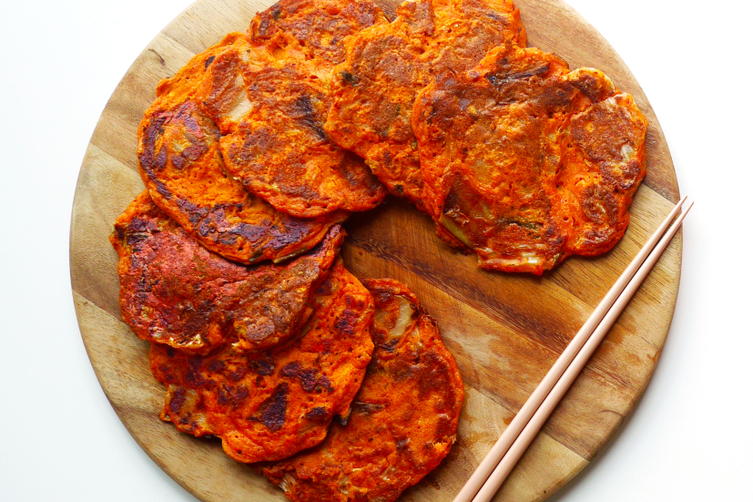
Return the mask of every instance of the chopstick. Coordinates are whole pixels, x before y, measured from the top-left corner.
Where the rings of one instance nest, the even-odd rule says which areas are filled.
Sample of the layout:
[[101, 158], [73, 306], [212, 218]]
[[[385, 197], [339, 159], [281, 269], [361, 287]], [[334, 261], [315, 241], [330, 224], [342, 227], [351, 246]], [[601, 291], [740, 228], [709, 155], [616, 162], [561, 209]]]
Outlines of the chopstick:
[[486, 502], [491, 499], [502, 484], [559, 402], [661, 255], [678, 229], [693, 204], [689, 205], [674, 222], [669, 230], [665, 232], [688, 198], [684, 197], [672, 210], [614, 284], [526, 402], [455, 498], [453, 502]]

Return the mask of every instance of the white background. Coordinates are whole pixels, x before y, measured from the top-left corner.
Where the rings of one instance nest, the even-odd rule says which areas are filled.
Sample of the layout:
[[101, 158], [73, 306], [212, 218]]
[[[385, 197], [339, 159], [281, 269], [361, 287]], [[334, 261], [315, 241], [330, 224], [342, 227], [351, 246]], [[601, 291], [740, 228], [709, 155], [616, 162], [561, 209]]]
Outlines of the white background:
[[[71, 294], [68, 263], [69, 224], [76, 179], [90, 135], [103, 108], [124, 73], [150, 40], [189, 4], [190, 0], [24, 0], [0, 0], [0, 320], [0, 501], [190, 501], [195, 499], [164, 474], [137, 446], [112, 410], [94, 375], [79, 334]], [[682, 280], [674, 322], [656, 372], [642, 400], [613, 441], [582, 474], [551, 499], [558, 502], [647, 501], [751, 501], [750, 479], [753, 472], [753, 439], [750, 362], [753, 351], [753, 329], [750, 324], [753, 250], [748, 205], [752, 186], [753, 92], [753, 9], [738, 1], [573, 0], [569, 2], [612, 43], [639, 81], [654, 108], [669, 143], [682, 192], [698, 202], [685, 223]]]

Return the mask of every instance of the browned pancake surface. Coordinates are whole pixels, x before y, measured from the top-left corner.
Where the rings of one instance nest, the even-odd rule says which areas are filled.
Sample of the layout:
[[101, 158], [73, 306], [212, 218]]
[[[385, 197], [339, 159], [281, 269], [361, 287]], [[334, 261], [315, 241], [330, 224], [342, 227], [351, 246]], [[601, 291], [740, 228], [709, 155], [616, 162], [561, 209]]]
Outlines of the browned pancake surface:
[[369, 333], [374, 307], [370, 292], [337, 261], [327, 279], [322, 282], [312, 300], [314, 311], [298, 339], [287, 347], [272, 349], [254, 354], [236, 352], [230, 344], [207, 356], [192, 356], [170, 348], [154, 344], [150, 354], [152, 372], [156, 378], [167, 386], [165, 405], [160, 418], [174, 423], [179, 430], [196, 436], [213, 435], [221, 438], [225, 452], [234, 459], [244, 462], [281, 459], [318, 444], [324, 439], [329, 424], [335, 415], [347, 416], [351, 402], [361, 383], [374, 347]]
[[364, 30], [347, 41], [347, 59], [334, 69], [333, 104], [324, 128], [339, 145], [365, 158], [368, 165], [393, 194], [406, 197], [421, 208], [422, 181], [416, 140], [411, 127], [413, 105], [418, 92], [444, 72], [459, 73], [475, 66], [491, 48], [508, 39], [525, 46], [525, 32], [512, 3], [508, 1], [462, 0], [418, 0], [403, 3], [397, 10], [398, 17], [391, 23], [382, 22]]
[[478, 254], [480, 266], [505, 271], [543, 273], [571, 254], [594, 255], [610, 250], [623, 234], [628, 224], [628, 208], [645, 171], [645, 145], [646, 121], [629, 95], [620, 92], [601, 71], [583, 68], [570, 72], [565, 61], [534, 48], [523, 49], [511, 43], [493, 49], [477, 68], [457, 77], [441, 79], [423, 91], [416, 102], [413, 126], [420, 148], [426, 208], [444, 232], [448, 231]]
[[320, 446], [289, 459], [263, 467], [263, 473], [268, 479], [282, 488], [289, 499], [299, 502], [330, 501], [393, 501], [408, 487], [416, 483], [441, 462], [454, 442], [463, 398], [463, 384], [453, 357], [442, 343], [436, 323], [420, 309], [415, 295], [402, 284], [391, 280], [369, 280], [364, 282], [373, 294], [376, 306], [372, 334], [375, 344], [374, 354], [361, 387], [353, 402], [351, 416], [345, 426], [334, 422], [327, 438]]
[[146, 113], [139, 129], [139, 165], [142, 178], [156, 204], [168, 214], [205, 247], [229, 259], [248, 264], [266, 259], [280, 261], [310, 249], [320, 241], [332, 225], [345, 219], [347, 215], [341, 211], [314, 219], [295, 218], [276, 210], [263, 200], [244, 189], [241, 183], [227, 176], [219, 149], [220, 125], [225, 126], [246, 109], [248, 102], [243, 81], [235, 75], [247, 54], [243, 51], [250, 47], [242, 34], [230, 34], [220, 43], [195, 57], [176, 76], [159, 83], [157, 99]]
[[338, 210], [363, 211], [376, 207], [386, 195], [386, 190], [357, 155], [342, 149], [332, 142], [323, 128], [330, 105], [330, 78], [332, 66], [340, 61], [342, 39], [381, 18], [381, 11], [372, 3], [363, 1], [353, 4], [345, 0], [311, 1], [284, 0], [255, 17], [249, 31], [254, 50], [266, 53], [265, 57], [244, 65], [240, 73], [245, 84], [249, 101], [248, 112], [224, 131], [220, 143], [227, 170], [247, 188], [283, 212], [300, 217], [318, 217]]
[[276, 3], [268, 9], [260, 13], [252, 20], [249, 32], [253, 41], [258, 42], [274, 41], [276, 36], [281, 33], [291, 36], [295, 39], [309, 58], [316, 61], [321, 65], [331, 67], [345, 60], [344, 42], [346, 38], [359, 30], [384, 20], [384, 13], [372, 0], [285, 0]]
[[204, 354], [232, 339], [238, 351], [265, 348], [284, 342], [295, 334], [311, 313], [309, 302], [313, 289], [327, 274], [345, 237], [340, 226], [333, 227], [323, 241], [309, 252], [281, 265], [244, 266], [228, 261], [197, 244], [184, 230], [155, 206], [144, 191], [117, 220], [111, 240], [119, 256], [120, 302], [123, 319], [139, 338], [152, 342]]

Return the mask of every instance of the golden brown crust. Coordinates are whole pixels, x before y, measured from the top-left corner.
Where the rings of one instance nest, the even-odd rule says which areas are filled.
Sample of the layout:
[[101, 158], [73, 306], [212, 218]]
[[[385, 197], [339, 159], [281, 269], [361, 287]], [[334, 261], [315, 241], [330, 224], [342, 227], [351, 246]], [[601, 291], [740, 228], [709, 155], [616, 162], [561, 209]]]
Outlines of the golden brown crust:
[[265, 466], [262, 472], [269, 480], [282, 488], [288, 498], [296, 502], [333, 501], [370, 501], [389, 502], [394, 500], [408, 487], [416, 483], [441, 462], [454, 442], [463, 398], [463, 384], [454, 359], [442, 343], [436, 323], [419, 308], [415, 295], [402, 284], [391, 280], [366, 280], [365, 284], [373, 294], [376, 307], [372, 329], [375, 350], [362, 386], [353, 402], [353, 410], [346, 425], [333, 423], [327, 439], [320, 446], [287, 460]]
[[444, 72], [458, 73], [476, 66], [488, 50], [505, 40], [513, 40], [525, 46], [525, 31], [511, 1], [461, 0], [419, 0], [402, 4], [397, 10], [398, 17], [391, 23], [378, 23], [347, 40], [347, 60], [334, 69], [333, 102], [324, 128], [335, 142], [365, 158], [368, 165], [393, 194], [406, 197], [422, 209], [422, 180], [416, 141], [411, 128], [413, 103], [419, 91]]
[[309, 300], [314, 289], [328, 272], [344, 239], [344, 231], [338, 226], [333, 227], [321, 243], [309, 252], [281, 265], [260, 265], [249, 267], [230, 262], [198, 245], [185, 231], [159, 209], [144, 191], [117, 220], [111, 241], [119, 256], [120, 302], [123, 319], [139, 338], [184, 350], [205, 354], [222, 344], [234, 340], [237, 351], [258, 350], [282, 343], [294, 336], [310, 314]]
[[154, 343], [150, 354], [151, 368], [155, 377], [167, 386], [165, 405], [160, 418], [174, 423], [179, 430], [196, 436], [213, 435], [221, 438], [225, 452], [234, 459], [244, 462], [281, 459], [317, 444], [324, 439], [329, 424], [335, 416], [347, 416], [351, 402], [361, 383], [373, 349], [369, 331], [374, 307], [371, 295], [343, 266], [339, 259], [328, 278], [322, 282], [312, 300], [314, 312], [297, 340], [286, 347], [271, 349], [254, 355], [238, 353], [229, 345], [205, 357], [192, 356]]
[[543, 273], [571, 254], [592, 255], [606, 252], [622, 237], [628, 222], [628, 207], [645, 171], [645, 142], [646, 121], [629, 95], [620, 92], [604, 74], [596, 70], [583, 68], [570, 72], [565, 61], [534, 48], [524, 49], [508, 43], [491, 51], [475, 69], [457, 77], [441, 79], [423, 90], [415, 104], [413, 127], [419, 142], [426, 209], [441, 226], [478, 253], [480, 267], [509, 271]]
[[249, 264], [268, 259], [278, 262], [306, 251], [319, 243], [331, 226], [346, 219], [347, 212], [335, 212], [316, 219], [295, 218], [276, 210], [263, 200], [244, 189], [241, 183], [226, 175], [219, 149], [220, 128], [216, 124], [226, 127], [233, 122], [233, 118], [248, 107], [244, 84], [235, 75], [243, 61], [244, 49], [250, 47], [242, 34], [230, 34], [220, 43], [195, 57], [174, 77], [161, 82], [157, 90], [158, 97], [146, 113], [139, 129], [139, 164], [141, 176], [154, 202], [205, 247], [231, 260]]

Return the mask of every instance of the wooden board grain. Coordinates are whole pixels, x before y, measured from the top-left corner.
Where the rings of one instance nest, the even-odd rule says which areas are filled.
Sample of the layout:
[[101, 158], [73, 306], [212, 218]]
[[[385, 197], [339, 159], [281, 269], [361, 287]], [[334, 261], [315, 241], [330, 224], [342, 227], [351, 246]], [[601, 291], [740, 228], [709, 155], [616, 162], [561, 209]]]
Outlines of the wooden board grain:
[[[531, 44], [564, 57], [573, 66], [593, 66], [606, 72], [623, 91], [631, 92], [648, 119], [648, 174], [633, 202], [629, 231], [614, 250], [598, 258], [571, 258], [552, 272], [538, 277], [487, 272], [476, 267], [475, 258], [455, 252], [435, 237], [431, 220], [405, 203], [392, 200], [376, 210], [355, 216], [347, 225], [349, 236], [343, 251], [347, 267], [360, 277], [391, 277], [407, 283], [416, 292], [426, 309], [439, 320], [444, 340], [457, 359], [465, 381], [467, 396], [462, 413], [457, 444], [442, 465], [415, 487], [405, 492], [401, 501], [450, 501], [623, 269], [679, 197], [676, 176], [664, 137], [654, 114], [638, 83], [608, 43], [572, 9], [558, 0], [525, 0], [518, 2]], [[172, 75], [194, 55], [220, 40], [226, 32], [245, 30], [254, 13], [270, 4], [235, 0], [199, 0], [164, 29], [138, 58], [115, 91], [94, 131], [79, 177], [71, 224], [71, 277], [77, 313], [84, 342], [101, 385], [128, 430], [155, 462], [189, 491], [204, 501], [283, 501], [285, 496], [248, 467], [228, 459], [217, 441], [190, 437], [158, 419], [165, 391], [150, 375], [146, 343], [135, 338], [121, 320], [118, 304], [117, 256], [107, 240], [115, 219], [144, 187], [137, 172], [136, 129], [143, 113], [154, 98], [154, 89], [159, 79]], [[582, 470], [611, 437], [635, 405], [652, 375], [669, 329], [679, 285], [682, 235], [674, 241], [496, 498], [512, 502], [533, 502], [545, 499]]]

